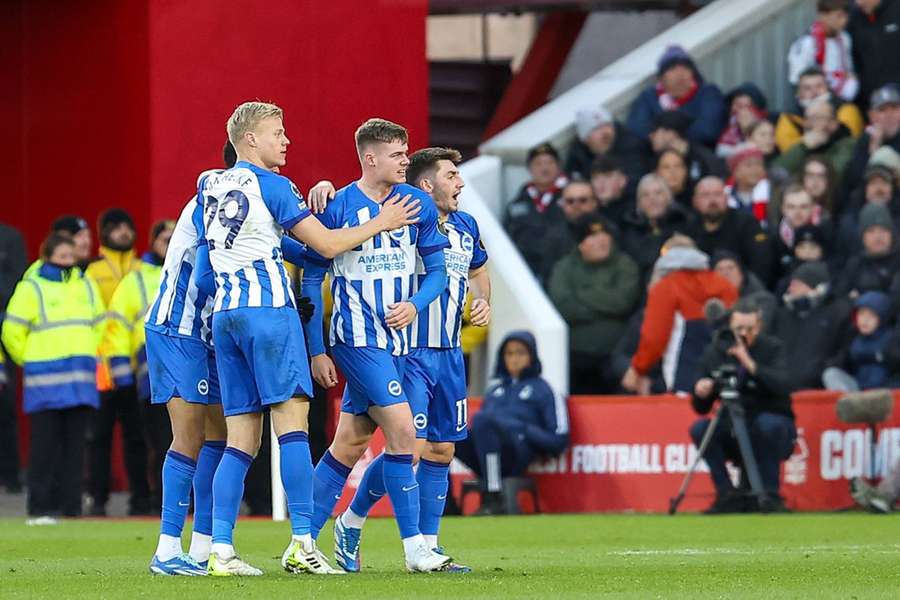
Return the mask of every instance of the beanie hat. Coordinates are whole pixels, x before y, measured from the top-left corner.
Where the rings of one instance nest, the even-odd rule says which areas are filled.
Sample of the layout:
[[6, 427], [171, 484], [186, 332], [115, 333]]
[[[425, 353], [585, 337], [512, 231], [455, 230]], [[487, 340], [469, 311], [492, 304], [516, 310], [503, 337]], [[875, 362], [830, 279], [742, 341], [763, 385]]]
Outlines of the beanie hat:
[[860, 212], [859, 221], [859, 228], [860, 234], [864, 233], [870, 228], [876, 226], [881, 226], [888, 230], [893, 234], [895, 233], [893, 220], [891, 216], [890, 212], [886, 206], [878, 204], [867, 203]]
[[671, 45], [667, 47], [658, 61], [657, 68], [657, 76], [660, 77], [668, 70], [674, 66], [681, 65], [687, 66], [696, 72], [696, 66], [693, 60], [687, 52], [679, 45]]
[[749, 143], [739, 145], [733, 154], [728, 159], [728, 166], [732, 174], [743, 161], [754, 158], [759, 158], [760, 160], [764, 160], [764, 155], [760, 149], [755, 144]]
[[576, 113], [575, 122], [578, 137], [583, 143], [593, 130], [602, 125], [613, 123], [613, 118], [611, 113], [605, 108], [601, 106], [593, 106], [579, 109]]
[[822, 248], [823, 252], [827, 252], [828, 248], [828, 241], [824, 232], [819, 226], [808, 224], [799, 227], [794, 230], [794, 247], [803, 242], [812, 242], [817, 244]]
[[805, 262], [797, 267], [791, 275], [789, 279], [801, 281], [811, 288], [816, 288], [820, 285], [829, 283], [830, 277], [828, 269], [824, 262], [818, 261], [813, 261], [809, 262]]
[[728, 250], [719, 249], [712, 254], [710, 266], [714, 270], [718, 263], [725, 260], [732, 260], [743, 273], [744, 271], [744, 267], [738, 255]]
[[84, 218], [72, 215], [65, 215], [56, 219], [52, 224], [51, 231], [56, 232], [66, 232], [73, 236], [77, 234], [81, 231], [89, 228], [88, 224]]
[[136, 229], [133, 219], [125, 210], [118, 208], [111, 208], [101, 213], [99, 220], [99, 229], [101, 233], [106, 230], [113, 228], [123, 223], [128, 225], [132, 230]]
[[867, 164], [868, 167], [880, 166], [886, 168], [893, 174], [894, 178], [900, 177], [900, 154], [890, 146], [880, 146], [871, 156]]
[[869, 291], [858, 297], [854, 305], [855, 309], [864, 308], [870, 309], [878, 315], [881, 321], [881, 325], [884, 326], [890, 313], [891, 300], [885, 293], [878, 291]]

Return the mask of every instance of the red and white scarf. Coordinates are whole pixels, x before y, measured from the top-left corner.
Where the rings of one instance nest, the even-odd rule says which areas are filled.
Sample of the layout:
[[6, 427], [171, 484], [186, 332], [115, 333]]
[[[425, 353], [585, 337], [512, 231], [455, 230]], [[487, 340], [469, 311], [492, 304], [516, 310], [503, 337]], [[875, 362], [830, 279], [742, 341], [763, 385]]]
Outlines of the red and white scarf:
[[557, 177], [548, 189], [542, 193], [538, 189], [533, 183], [529, 183], [525, 190], [531, 199], [536, 210], [540, 213], [544, 213], [549, 206], [551, 205], [568, 183], [568, 177], [564, 174]]
[[660, 106], [663, 110], [667, 111], [678, 110], [693, 99], [699, 91], [699, 85], [695, 80], [687, 93], [678, 99], [666, 92], [661, 82], [656, 83], [656, 92]]

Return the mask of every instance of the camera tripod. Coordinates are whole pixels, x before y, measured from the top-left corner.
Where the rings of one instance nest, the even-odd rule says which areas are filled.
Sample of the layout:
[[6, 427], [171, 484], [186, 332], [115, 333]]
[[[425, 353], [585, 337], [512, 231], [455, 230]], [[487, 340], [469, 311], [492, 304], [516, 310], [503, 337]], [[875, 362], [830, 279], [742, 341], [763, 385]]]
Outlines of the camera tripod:
[[669, 514], [674, 515], [683, 500], [695, 472], [726, 409], [731, 421], [733, 431], [738, 444], [742, 462], [742, 468], [750, 484], [752, 495], [756, 497], [761, 511], [766, 513], [769, 502], [762, 483], [749, 435], [746, 422], [746, 412], [740, 401], [740, 395], [735, 385], [727, 385], [720, 393], [720, 406], [707, 427], [695, 458], [688, 471], [676, 496], [670, 499]]

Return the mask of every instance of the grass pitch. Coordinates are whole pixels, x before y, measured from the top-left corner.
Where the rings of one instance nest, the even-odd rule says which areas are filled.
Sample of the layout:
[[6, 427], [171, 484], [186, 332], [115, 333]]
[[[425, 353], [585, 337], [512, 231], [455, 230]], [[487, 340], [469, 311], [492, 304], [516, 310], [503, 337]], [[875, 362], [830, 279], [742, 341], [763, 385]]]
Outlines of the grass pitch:
[[[156, 543], [157, 522], [88, 520], [63, 522], [56, 526], [28, 527], [20, 520], [0, 520], [0, 598], [215, 598], [346, 598], [495, 598], [623, 597], [646, 598], [900, 598], [900, 522], [896, 517], [852, 514], [702, 517], [698, 516], [591, 515], [475, 518], [449, 518], [444, 521], [442, 543], [462, 562], [476, 569], [473, 574], [405, 574], [395, 524], [389, 519], [372, 519], [366, 526], [362, 544], [363, 573], [330, 578], [290, 575], [280, 570], [278, 561], [288, 539], [288, 524], [245, 520], [238, 523], [236, 542], [243, 557], [266, 572], [262, 578], [228, 579], [151, 577], [146, 570]], [[324, 531], [319, 543], [330, 557], [331, 529]]]

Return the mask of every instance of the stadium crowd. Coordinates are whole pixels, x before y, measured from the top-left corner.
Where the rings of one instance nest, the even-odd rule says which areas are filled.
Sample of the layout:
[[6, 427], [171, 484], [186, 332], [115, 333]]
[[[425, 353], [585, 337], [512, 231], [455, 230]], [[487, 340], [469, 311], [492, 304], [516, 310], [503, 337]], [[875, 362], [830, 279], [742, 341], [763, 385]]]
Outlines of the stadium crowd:
[[[572, 394], [685, 392], [708, 411], [711, 333], [722, 324], [708, 320], [708, 300], [716, 298], [759, 318], [746, 326], [754, 342], [729, 354], [748, 372], [777, 392], [760, 399], [756, 418], [759, 447], [778, 447], [763, 468], [786, 458], [784, 450], [794, 435], [789, 389], [822, 388], [848, 391], [900, 385], [900, 324], [895, 323], [900, 292], [900, 40], [886, 25], [900, 22], [900, 0], [819, 0], [816, 21], [791, 47], [787, 58], [796, 104], [778, 113], [753, 81], [725, 93], [703, 77], [688, 52], [671, 45], [659, 59], [656, 83], [639, 94], [622, 123], [603, 106], [586, 106], [573, 115], [577, 137], [564, 156], [548, 142], [535, 145], [526, 156], [531, 179], [509, 203], [502, 221], [509, 235], [569, 326]], [[78, 216], [63, 216], [54, 223], [37, 262], [28, 267], [22, 235], [0, 225], [0, 308], [5, 314], [1, 338], [8, 357], [0, 378], [0, 485], [19, 490], [13, 362], [23, 367], [25, 412], [32, 416], [29, 514], [81, 514], [82, 464], [88, 464], [86, 483], [92, 514], [103, 515], [110, 491], [110, 451], [114, 423], [121, 422], [133, 515], [159, 510], [159, 482], [153, 480], [171, 440], [166, 412], [150, 405], [141, 318], [158, 285], [159, 273], [174, 222], [155, 223], [146, 254], [135, 254], [135, 226], [127, 212], [111, 208], [99, 220], [100, 256], [91, 258], [91, 228]], [[730, 509], [729, 482], [717, 480], [719, 509]], [[696, 440], [703, 432], [702, 422], [692, 432]], [[96, 355], [104, 359], [96, 376]], [[42, 392], [28, 386], [39, 380]]]

